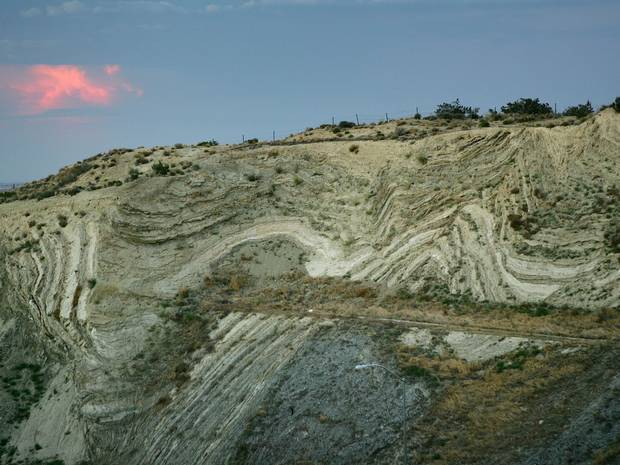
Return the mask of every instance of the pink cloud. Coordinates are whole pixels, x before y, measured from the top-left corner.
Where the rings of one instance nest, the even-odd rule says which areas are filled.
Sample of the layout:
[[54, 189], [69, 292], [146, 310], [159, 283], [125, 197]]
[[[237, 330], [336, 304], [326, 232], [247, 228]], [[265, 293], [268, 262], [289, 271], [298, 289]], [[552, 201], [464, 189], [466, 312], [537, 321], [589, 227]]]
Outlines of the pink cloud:
[[118, 100], [122, 93], [129, 93], [139, 96], [143, 94], [142, 90], [130, 84], [119, 76], [121, 70], [119, 65], [108, 65], [103, 68], [104, 74], [99, 67], [99, 75], [87, 72], [84, 68], [74, 65], [38, 65], [25, 68], [14, 69], [12, 73], [5, 73], [10, 79], [5, 85], [17, 100], [21, 113], [30, 114], [36, 114], [57, 109], [78, 108], [86, 106], [107, 106]]
[[115, 75], [119, 73], [121, 68], [120, 67], [119, 65], [106, 65], [104, 68], [105, 73], [109, 76], [111, 76]]

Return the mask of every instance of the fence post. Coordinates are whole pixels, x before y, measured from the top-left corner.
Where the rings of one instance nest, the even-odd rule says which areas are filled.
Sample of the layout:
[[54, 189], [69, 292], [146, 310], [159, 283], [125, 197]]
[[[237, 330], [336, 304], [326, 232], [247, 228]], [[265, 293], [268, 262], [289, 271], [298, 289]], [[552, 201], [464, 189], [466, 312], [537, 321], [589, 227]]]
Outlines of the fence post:
[[272, 141], [275, 142], [275, 138], [276, 140], [275, 135], [275, 131], [274, 129], [272, 137]]
[[386, 122], [390, 122], [389, 121], [388, 113], [385, 114], [386, 120]]
[[245, 141], [245, 137], [242, 133], [242, 143], [246, 142]]
[[357, 112], [356, 114], [356, 120], [358, 127], [359, 125], [359, 118]]
[[335, 118], [336, 117], [332, 116], [332, 126], [335, 125]]

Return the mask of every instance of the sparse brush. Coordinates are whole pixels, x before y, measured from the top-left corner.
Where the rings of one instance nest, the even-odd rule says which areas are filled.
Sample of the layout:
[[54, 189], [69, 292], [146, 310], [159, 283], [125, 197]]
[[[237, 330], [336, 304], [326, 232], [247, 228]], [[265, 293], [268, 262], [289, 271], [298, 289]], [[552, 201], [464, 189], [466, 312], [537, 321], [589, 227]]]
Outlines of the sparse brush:
[[170, 171], [170, 166], [161, 162], [162, 161], [159, 161], [151, 166], [154, 173], [155, 174], [161, 176], [166, 176]]
[[230, 290], [239, 292], [247, 283], [247, 279], [243, 276], [235, 274], [233, 274], [230, 278], [228, 286]]
[[359, 145], [355, 144], [354, 144], [349, 147], [349, 152], [357, 154], [358, 152], [359, 154], [359, 149], [360, 149]]

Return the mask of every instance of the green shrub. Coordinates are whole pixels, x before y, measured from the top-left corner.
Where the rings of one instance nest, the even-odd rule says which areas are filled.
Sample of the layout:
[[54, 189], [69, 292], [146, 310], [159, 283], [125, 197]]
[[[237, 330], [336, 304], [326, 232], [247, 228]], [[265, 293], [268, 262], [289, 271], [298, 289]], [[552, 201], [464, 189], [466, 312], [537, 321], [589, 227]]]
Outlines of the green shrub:
[[479, 127], [484, 128], [490, 127], [490, 123], [486, 119], [482, 118], [484, 119], [480, 119], [479, 124], [478, 122]]
[[211, 140], [203, 141], [197, 144], [197, 146], [202, 147], [210, 147], [219, 145], [219, 143], [214, 139], [209, 139]]
[[615, 222], [609, 224], [606, 231], [604, 235], [608, 248], [614, 253], [620, 253], [620, 220], [616, 220]]
[[66, 216], [59, 214], [57, 217], [59, 226], [63, 228], [67, 226], [68, 224], [68, 219]]
[[349, 147], [349, 152], [357, 154], [358, 152], [359, 154], [359, 149], [360, 149], [359, 145], [355, 144], [354, 144]]
[[437, 106], [435, 113], [437, 118], [450, 119], [463, 119], [468, 118], [475, 119], [479, 119], [479, 108], [475, 108], [467, 106], [462, 106], [458, 98], [454, 101], [449, 103], [445, 102]]
[[170, 168], [169, 165], [165, 164], [160, 161], [159, 161], [151, 166], [155, 174], [161, 176], [165, 176], [170, 172]]
[[580, 104], [576, 106], [572, 106], [566, 109], [563, 113], [564, 116], [574, 116], [578, 118], [586, 117], [593, 113], [593, 108], [590, 101], [587, 101], [586, 104]]
[[530, 98], [522, 98], [513, 102], [509, 102], [501, 108], [502, 112], [508, 114], [544, 115], [549, 115], [553, 113], [551, 106], [547, 103], [540, 102], [538, 98], [534, 99]]
[[245, 177], [248, 181], [255, 182], [259, 180], [260, 180], [260, 175], [256, 173], [248, 173], [244, 175], [246, 176]]
[[617, 97], [612, 105], [612, 108], [614, 108], [616, 112], [620, 112], [620, 97]]
[[426, 155], [420, 154], [416, 156], [416, 160], [423, 165], [424, 165], [428, 162], [428, 158]]
[[135, 180], [139, 178], [140, 173], [137, 169], [133, 168], [132, 167], [129, 171], [129, 177], [131, 180]]
[[352, 128], [356, 126], [355, 123], [347, 121], [340, 121], [338, 125], [338, 127], [343, 129], [348, 128]]

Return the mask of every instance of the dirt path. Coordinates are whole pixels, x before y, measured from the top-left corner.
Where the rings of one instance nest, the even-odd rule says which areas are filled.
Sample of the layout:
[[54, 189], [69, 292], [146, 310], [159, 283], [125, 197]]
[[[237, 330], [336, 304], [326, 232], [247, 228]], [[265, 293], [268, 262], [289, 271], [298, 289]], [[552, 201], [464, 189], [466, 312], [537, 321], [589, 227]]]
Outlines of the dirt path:
[[500, 329], [486, 326], [450, 324], [416, 320], [385, 318], [360, 316], [350, 317], [324, 312], [313, 312], [313, 316], [318, 317], [341, 319], [352, 319], [372, 322], [385, 323], [390, 323], [421, 328], [427, 328], [451, 331], [461, 331], [469, 333], [509, 337], [516, 337], [534, 339], [543, 339], [549, 341], [554, 341], [567, 343], [590, 344], [598, 344], [608, 342], [618, 341], [618, 338], [608, 337], [591, 337], [569, 336], [555, 333], [515, 331], [504, 329]]

